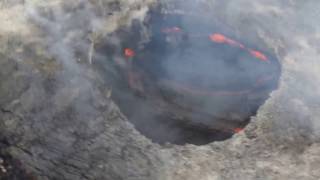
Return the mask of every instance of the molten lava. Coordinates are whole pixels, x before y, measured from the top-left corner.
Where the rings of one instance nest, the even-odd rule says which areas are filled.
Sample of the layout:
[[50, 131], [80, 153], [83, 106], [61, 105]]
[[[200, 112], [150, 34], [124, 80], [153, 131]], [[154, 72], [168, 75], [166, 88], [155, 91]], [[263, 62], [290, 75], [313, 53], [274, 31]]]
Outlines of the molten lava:
[[129, 48], [125, 48], [124, 53], [124, 54], [127, 58], [131, 58], [135, 56], [135, 54], [134, 50], [133, 50]]
[[245, 49], [245, 46], [242, 44], [225, 36], [221, 34], [217, 33], [215, 33], [209, 36], [209, 37], [213, 42], [220, 43], [224, 43], [232, 46], [236, 46], [240, 48]]
[[[260, 105], [268, 96], [270, 89], [274, 87], [277, 80], [278, 65], [271, 53], [265, 54], [247, 40], [242, 38], [237, 39], [232, 37], [238, 37], [225, 32], [213, 29], [205, 24], [204, 28], [193, 27], [188, 29], [181, 23], [179, 18], [175, 18], [166, 23], [153, 21], [150, 27], [151, 33], [149, 41], [138, 48], [137, 42], [127, 38], [121, 53], [123, 58], [118, 58], [121, 64], [122, 78], [125, 82], [125, 86], [119, 82], [119, 88], [129, 94], [124, 96], [121, 92], [113, 96], [122, 105], [121, 109], [132, 121], [139, 131], [156, 142], [163, 143], [167, 142], [180, 144], [183, 140], [187, 142], [196, 141], [200, 144], [205, 141], [219, 141], [229, 138], [233, 135], [243, 132], [246, 124], [250, 121], [250, 117], [255, 114]], [[163, 134], [167, 132], [175, 132], [171, 135]], [[134, 27], [131, 35], [136, 35]]]
[[255, 50], [249, 49], [250, 54], [255, 57], [263, 61], [268, 61], [268, 59], [264, 54], [260, 52]]
[[[239, 96], [244, 95], [249, 93], [253, 90], [252, 89], [248, 89], [237, 91], [208, 91], [200, 90], [185, 86], [181, 84], [174, 82], [168, 82], [169, 85], [177, 90], [187, 92], [194, 95], [201, 96]], [[243, 44], [224, 35], [219, 33], [214, 33], [209, 36], [210, 40], [216, 43], [226, 44], [228, 45], [237, 47], [244, 50], [245, 51], [249, 52], [250, 55], [262, 61], [269, 62], [269, 59], [262, 52], [245, 47]], [[139, 82], [139, 77], [136, 77], [131, 73], [128, 74], [129, 83], [130, 87], [136, 87], [133, 89], [143, 89], [141, 84], [137, 83]], [[172, 27], [168, 27], [161, 29], [162, 34], [163, 33], [177, 33], [182, 32], [182, 29], [176, 26]], [[260, 86], [267, 82], [268, 81], [272, 80], [273, 76], [267, 76], [265, 77], [258, 77], [255, 84], [255, 87]], [[125, 48], [124, 50], [124, 54], [127, 59], [131, 58], [135, 56], [136, 54], [134, 50], [129, 48]]]
[[225, 35], [219, 34], [212, 34], [211, 36], [210, 34], [210, 39], [215, 42], [218, 43], [227, 43], [227, 39], [229, 39], [224, 36]]
[[235, 133], [239, 133], [243, 131], [245, 129], [241, 128], [234, 128], [233, 131]]
[[244, 49], [248, 51], [251, 55], [260, 60], [263, 61], [269, 62], [268, 58], [262, 52], [255, 50], [254, 50], [247, 48], [242, 44], [223, 35], [218, 33], [214, 33], [209, 36], [210, 40], [211, 40], [216, 43], [222, 43], [227, 44], [232, 46], [236, 46], [242, 49]]
[[[216, 43], [227, 44], [231, 46], [235, 46], [242, 49], [247, 51], [254, 57], [262, 61], [269, 62], [268, 58], [262, 52], [245, 47], [243, 44], [237, 41], [227, 37], [222, 34], [218, 33], [214, 33], [210, 35], [209, 34], [209, 39], [214, 42]], [[182, 29], [176, 26], [174, 27], [167, 27], [162, 29], [161, 32], [165, 33], [166, 34], [174, 33], [178, 33], [182, 32]], [[195, 37], [197, 37], [196, 35]]]

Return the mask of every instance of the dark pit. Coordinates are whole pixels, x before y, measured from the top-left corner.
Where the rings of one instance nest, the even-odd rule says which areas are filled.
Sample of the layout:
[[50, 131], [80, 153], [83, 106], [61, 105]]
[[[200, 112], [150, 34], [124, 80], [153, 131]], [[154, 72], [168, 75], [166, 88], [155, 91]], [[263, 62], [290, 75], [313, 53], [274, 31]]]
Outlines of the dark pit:
[[[174, 14], [163, 14], [155, 12], [150, 12], [150, 17], [144, 22], [151, 32], [151, 40], [143, 45], [139, 44], [141, 37], [141, 25], [133, 23], [131, 30], [120, 31], [118, 35], [123, 38], [122, 45], [120, 63], [115, 61], [114, 65], [118, 73], [114, 76], [113, 87], [113, 98], [121, 110], [140, 133], [159, 144], [170, 143], [182, 145], [188, 143], [201, 145], [216, 141], [226, 140], [249, 124], [250, 117], [254, 116], [259, 108], [269, 96], [270, 92], [276, 89], [281, 71], [279, 62], [269, 49], [256, 46], [254, 42], [249, 42], [244, 38], [239, 38], [228, 28], [222, 24], [197, 18]], [[109, 45], [100, 46], [100, 51], [107, 53], [118, 51]]]

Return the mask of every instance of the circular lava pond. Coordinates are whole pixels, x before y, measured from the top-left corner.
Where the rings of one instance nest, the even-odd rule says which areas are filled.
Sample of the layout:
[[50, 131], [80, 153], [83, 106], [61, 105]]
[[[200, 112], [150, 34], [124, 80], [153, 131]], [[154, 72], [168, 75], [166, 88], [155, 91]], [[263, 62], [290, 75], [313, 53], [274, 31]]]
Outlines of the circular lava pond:
[[271, 54], [254, 47], [251, 43], [239, 39], [233, 38], [232, 34], [224, 34], [221, 27], [217, 27], [200, 22], [196, 25], [191, 26], [187, 23], [182, 23], [182, 17], [152, 16], [149, 23], [152, 34], [150, 42], [138, 51], [131, 39], [123, 43], [123, 56], [126, 60], [126, 68], [120, 68], [124, 78], [116, 86], [113, 94], [113, 98], [119, 106], [121, 110], [142, 134], [149, 138], [154, 142], [162, 144], [167, 142], [177, 144], [189, 143], [199, 145], [227, 139], [244, 128], [249, 122], [251, 116], [255, 115], [258, 109], [268, 97], [271, 91], [277, 88], [280, 72], [280, 65], [276, 58]]

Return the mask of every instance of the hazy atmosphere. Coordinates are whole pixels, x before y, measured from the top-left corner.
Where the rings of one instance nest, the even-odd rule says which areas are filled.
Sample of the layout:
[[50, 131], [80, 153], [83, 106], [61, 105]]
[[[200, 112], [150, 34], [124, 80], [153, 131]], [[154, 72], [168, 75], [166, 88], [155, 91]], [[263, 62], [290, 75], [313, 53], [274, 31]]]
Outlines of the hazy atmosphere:
[[320, 1], [314, 0], [233, 0], [74, 0], [70, 1], [56, 0], [0, 0], [0, 179], [7, 180], [259, 180], [320, 180], [320, 62], [318, 58], [320, 50]]

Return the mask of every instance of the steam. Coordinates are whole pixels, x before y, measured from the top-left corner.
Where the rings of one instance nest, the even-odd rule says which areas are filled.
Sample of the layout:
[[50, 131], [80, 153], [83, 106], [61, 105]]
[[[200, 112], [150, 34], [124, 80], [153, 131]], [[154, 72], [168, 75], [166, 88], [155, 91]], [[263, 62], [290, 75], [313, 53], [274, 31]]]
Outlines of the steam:
[[[293, 64], [287, 66], [292, 68], [289, 74], [285, 73], [281, 76], [287, 80], [296, 77], [295, 73], [299, 72], [309, 77], [316, 77], [318, 72], [317, 68], [310, 65], [315, 61], [310, 59], [317, 56], [313, 51], [309, 41], [315, 38], [320, 26], [314, 20], [320, 15], [316, 9], [319, 4], [317, 1], [311, 1], [307, 3], [287, 0], [279, 1], [274, 0], [270, 1], [265, 1], [253, 2], [249, 0], [241, 0], [236, 2], [226, 1], [205, 1], [205, 0], [193, 1], [183, 0], [169, 1], [161, 1], [164, 8], [163, 14], [171, 14], [182, 15], [183, 18], [177, 23], [176, 19], [168, 23], [167, 26], [178, 26], [189, 33], [193, 33], [208, 34], [217, 32], [229, 35], [243, 43], [248, 47], [263, 51], [270, 58], [274, 58], [273, 53], [285, 63], [286, 59], [303, 59], [310, 58], [309, 63], [303, 65], [295, 61]], [[206, 87], [212, 85], [212, 79], [222, 84], [227, 80], [225, 79], [237, 81], [238, 73], [227, 74], [229, 67], [219, 63], [210, 58], [211, 49], [209, 48], [201, 53], [191, 52], [173, 53], [163, 58], [163, 62], [157, 65], [163, 69], [167, 78], [176, 81], [183, 83], [199, 83], [196, 85]], [[228, 110], [242, 111], [243, 106], [234, 104], [235, 100], [241, 103], [242, 99], [231, 98], [225, 101], [217, 98], [212, 100], [206, 99], [197, 105], [205, 111], [224, 116], [224, 114], [233, 117], [233, 115], [228, 114]], [[281, 119], [275, 120], [279, 127], [279, 131], [286, 132], [282, 130], [287, 128], [289, 124], [295, 124], [295, 128], [310, 129], [312, 126], [319, 127], [317, 119], [310, 120], [307, 114], [313, 112], [308, 106], [303, 109], [303, 115], [299, 112], [293, 112], [295, 118]], [[301, 96], [299, 100], [299, 106], [307, 102], [313, 102], [310, 90], [311, 90], [317, 80], [311, 78], [306, 82], [307, 86], [299, 86], [297, 81], [293, 81], [289, 91], [287, 88], [279, 90], [278, 93], [293, 93], [293, 90], [299, 89], [303, 92], [310, 92]], [[253, 64], [247, 67], [247, 73], [258, 74], [263, 73], [267, 73], [265, 66], [259, 67]], [[141, 127], [146, 126], [145, 121], [139, 122], [139, 119], [144, 119], [142, 114], [147, 113], [148, 109], [139, 107], [139, 109], [145, 109], [132, 116], [137, 120], [136, 124]], [[306, 47], [311, 51], [303, 55], [295, 54], [293, 52], [298, 50], [300, 45]], [[209, 47], [198, 42], [193, 48], [198, 49]], [[298, 108], [292, 106], [297, 103], [290, 103], [285, 109], [291, 111]], [[194, 76], [207, 77], [207, 78], [200, 78], [202, 82], [195, 80]], [[204, 122], [204, 124], [210, 123], [198, 118], [195, 123]], [[286, 49], [288, 56], [284, 57], [283, 49]], [[266, 99], [269, 95], [269, 91], [265, 93]], [[310, 70], [306, 72], [302, 73], [306, 68]], [[243, 56], [245, 61], [249, 57]], [[155, 130], [150, 128], [149, 133]], [[276, 99], [271, 100], [276, 104]], [[300, 67], [306, 67], [302, 71]], [[154, 117], [146, 117], [151, 120]], [[159, 69], [153, 69], [154, 72]], [[258, 103], [260, 106], [263, 102]]]
[[[273, 47], [275, 51], [281, 59], [283, 66], [283, 71], [279, 90], [272, 99], [269, 105], [273, 106], [278, 103], [276, 109], [283, 109], [280, 116], [274, 119], [276, 129], [273, 133], [281, 137], [303, 136], [304, 138], [314, 136], [319, 138], [319, 118], [318, 114], [319, 110], [314, 105], [320, 102], [314, 98], [319, 96], [319, 67], [315, 66], [318, 62], [319, 42], [319, 35], [320, 25], [316, 21], [320, 16], [319, 10], [320, 2], [315, 0], [305, 2], [289, 0], [277, 1], [277, 0], [253, 2], [248, 0], [241, 0], [236, 2], [227, 2], [223, 3], [225, 8], [221, 11], [225, 11], [224, 15], [224, 19], [234, 26], [242, 29], [242, 32], [247, 32], [244, 37], [258, 37], [263, 38], [269, 47]], [[250, 11], [249, 16], [247, 11]], [[282, 50], [285, 49], [285, 54]]]
[[[223, 33], [226, 35], [234, 35], [230, 27], [215, 18], [208, 18], [210, 16], [202, 11], [205, 1], [175, 1], [174, 3], [164, 4], [169, 8], [161, 9], [163, 14], [179, 14], [174, 17], [160, 22], [158, 17], [152, 17], [153, 40], [159, 38], [161, 29], [177, 26], [190, 35], [188, 42], [184, 44], [180, 41], [184, 37], [167, 37], [166, 40], [172, 42], [170, 47], [166, 47], [170, 53], [162, 53], [163, 44], [153, 47], [154, 56], [148, 59], [139, 59], [139, 57], [133, 60], [150, 63], [147, 70], [153, 73], [162, 76], [158, 82], [163, 87], [168, 87], [167, 80], [184, 84], [191, 84], [196, 89], [209, 89], [220, 88], [226, 86], [231, 82], [235, 84], [236, 91], [241, 91], [247, 86], [246, 81], [242, 81], [246, 76], [254, 77], [262, 73], [268, 73], [270, 67], [251, 57], [241, 49], [233, 51], [221, 51], [217, 50], [214, 43], [210, 41], [209, 36], [212, 33]], [[167, 141], [179, 143], [194, 141], [191, 139], [198, 139], [200, 144], [204, 141], [215, 139], [204, 133], [200, 135], [191, 131], [185, 131], [181, 127], [181, 117], [173, 117], [181, 112], [174, 115], [163, 110], [156, 109], [152, 98], [147, 100], [142, 100], [119, 88], [116, 93], [115, 98], [123, 111], [136, 126], [141, 131], [147, 136], [156, 141], [164, 142]], [[218, 129], [222, 127], [215, 122], [224, 119], [227, 123], [231, 121], [238, 123], [245, 121], [251, 114], [252, 109], [242, 103], [247, 100], [243, 97], [218, 97], [210, 97], [206, 95], [200, 97], [194, 97], [190, 94], [181, 92], [177, 98], [172, 96], [170, 97], [173, 102], [183, 106], [189, 106], [205, 114], [214, 115], [209, 117], [196, 113], [188, 112], [189, 119], [185, 123], [208, 126], [213, 129]], [[239, 58], [238, 67], [243, 67], [247, 71], [243, 78], [237, 70], [230, 73], [230, 68], [234, 63], [232, 58], [228, 64], [220, 60], [230, 53], [235, 53], [229, 57]], [[251, 48], [255, 41], [250, 45], [248, 41], [238, 38], [247, 46]], [[265, 99], [268, 95], [268, 92], [264, 92]], [[184, 50], [176, 47], [185, 46]], [[195, 38], [190, 36], [201, 34]], [[226, 3], [222, 2], [215, 5], [221, 5]], [[232, 129], [228, 129], [225, 131], [232, 131]], [[136, 45], [133, 41], [131, 44]], [[146, 51], [149, 50], [147, 45]], [[277, 68], [275, 73], [278, 73]], [[176, 18], [180, 16], [183, 18]]]
[[[212, 33], [222, 33], [229, 37], [235, 36], [237, 29], [234, 29], [232, 34], [227, 22], [223, 23], [218, 20], [219, 15], [211, 15], [211, 19], [207, 18], [209, 14], [200, 10], [206, 5], [206, 1], [199, 1], [195, 2], [187, 1], [177, 1], [171, 11], [170, 8], [167, 13], [170, 14], [170, 10], [173, 15], [172, 21], [168, 18], [164, 24], [168, 26], [175, 24], [190, 36], [187, 42], [182, 42], [183, 46], [187, 46], [183, 52], [172, 48], [174, 52], [163, 58], [163, 62], [161, 65], [168, 79], [179, 82], [183, 84], [193, 84], [194, 87], [210, 89], [215, 88], [217, 89], [230, 86], [232, 83], [235, 90], [242, 91], [250, 89], [250, 81], [254, 83], [255, 79], [264, 74], [277, 74], [279, 70], [251, 57], [250, 54], [239, 48], [222, 48], [218, 45], [210, 41], [208, 37]], [[230, 114], [230, 118], [225, 118], [236, 120], [231, 112], [236, 112], [238, 108], [238, 114], [243, 114], [245, 111], [242, 104], [244, 100], [242, 98], [214, 97], [206, 96], [202, 101], [197, 103], [198, 108], [215, 115], [219, 117], [228, 117], [225, 115]], [[238, 37], [240, 42], [249, 47], [254, 49], [260, 47], [252, 47], [255, 43], [259, 44], [257, 39], [252, 42], [250, 40]], [[220, 2], [214, 5], [229, 7], [227, 2]], [[270, 59], [276, 63], [276, 59], [268, 54]], [[181, 14], [174, 15], [177, 8]], [[272, 88], [273, 84], [270, 84], [270, 86], [265, 89]], [[178, 22], [175, 16], [180, 16]], [[238, 121], [243, 121], [243, 118], [239, 118]], [[197, 119], [198, 122], [202, 120]]]
[[[103, 97], [107, 97], [97, 89], [104, 83], [94, 67], [96, 57], [105, 61], [112, 61], [120, 57], [114, 56], [111, 57], [105, 54], [98, 53], [95, 48], [95, 44], [104, 41], [112, 42], [114, 46], [120, 49], [118, 37], [112, 36], [108, 36], [121, 28], [125, 28], [129, 26], [133, 20], [139, 20], [143, 19], [148, 8], [148, 4], [152, 2], [147, 0], [135, 1], [93, 0], [94, 1], [80, 0], [67, 1], [59, 0], [41, 2], [39, 1], [26, 1], [26, 13], [31, 23], [37, 27], [36, 35], [41, 40], [42, 46], [47, 48], [45, 54], [61, 65], [61, 69], [57, 70], [50, 80], [44, 77], [43, 81], [49, 84], [47, 88], [51, 90], [46, 93], [46, 102], [50, 104], [50, 108], [46, 108], [41, 112], [37, 113], [37, 117], [43, 121], [48, 114], [64, 112], [71, 108], [76, 112], [77, 120], [76, 125], [80, 131], [85, 133], [95, 131], [84, 128], [90, 119], [94, 119], [99, 115], [99, 111], [95, 108], [97, 104], [106, 104]], [[44, 87], [39, 87], [35, 89], [41, 89]], [[49, 83], [54, 80], [54, 84]], [[105, 87], [107, 91], [109, 87]]]
[[89, 38], [90, 32], [95, 32], [99, 27], [102, 23], [100, 19], [93, 13], [93, 7], [88, 3], [78, 2], [82, 4], [82, 7], [71, 11], [64, 9], [63, 5], [58, 5], [54, 7], [41, 7], [37, 7], [29, 5], [27, 9], [30, 19], [41, 28], [47, 43], [49, 53], [58, 60], [60, 60], [66, 67], [70, 68], [77, 67], [76, 60], [76, 51], [83, 52], [89, 52], [89, 47], [90, 43]]
[[147, 3], [152, 1], [123, 1], [101, 0], [94, 1], [76, 0], [71, 2], [57, 1], [50, 3], [27, 3], [27, 13], [32, 22], [33, 22], [41, 28], [48, 47], [49, 53], [68, 67], [77, 66], [75, 62], [79, 59], [79, 55], [88, 58], [87, 60], [92, 63], [92, 57], [94, 53], [94, 43], [98, 42], [100, 39], [104, 39], [109, 34], [117, 30], [122, 26], [130, 26], [132, 20], [138, 20], [142, 21], [148, 9]]
[[[27, 1], [26, 6], [28, 15], [31, 21], [41, 29], [44, 42], [49, 54], [63, 65], [63, 72], [57, 76], [64, 83], [72, 82], [70, 87], [82, 91], [87, 92], [95, 86], [87, 77], [88, 71], [92, 70], [89, 64], [94, 64], [95, 58], [107, 59], [111, 58], [95, 51], [95, 44], [101, 40], [106, 40], [121, 49], [121, 41], [118, 37], [108, 36], [123, 26], [129, 27], [134, 19], [139, 21], [141, 26], [152, 0], [129, 1], [125, 0], [97, 0], [89, 1], [83, 0], [65, 1], [56, 0], [51, 2], [41, 3], [34, 1]], [[210, 1], [198, 0], [178, 1], [163, 3], [167, 10], [167, 14], [173, 13], [185, 15], [180, 22], [183, 29], [191, 34], [196, 33], [209, 34], [215, 32], [222, 32], [227, 35], [232, 34], [235, 38], [240, 40], [250, 47], [257, 45], [257, 49], [266, 49], [268, 53], [274, 50], [278, 52], [281, 47], [288, 45], [289, 49], [295, 50], [299, 48], [292, 45], [298, 41], [312, 49], [309, 41], [300, 40], [298, 35], [303, 36], [308, 32], [311, 40], [320, 27], [316, 21], [319, 16], [317, 9], [318, 1], [301, 2], [286, 0], [280, 2], [275, 0], [268, 1], [268, 6], [261, 6], [265, 1], [253, 2], [249, 0], [241, 0], [236, 2], [226, 1]], [[223, 84], [226, 79], [237, 81], [238, 74], [226, 74], [229, 67], [211, 59], [211, 49], [201, 49], [203, 53], [185, 54], [173, 53], [166, 57], [161, 65], [169, 79], [185, 83], [194, 83], [194, 76], [199, 76], [202, 81], [197, 84], [203, 87], [211, 87], [213, 78], [217, 82]], [[229, 103], [221, 104], [222, 100], [218, 98], [213, 101], [203, 101], [200, 105], [204, 110], [210, 112], [214, 111], [218, 114], [225, 114], [231, 107], [235, 108], [232, 97]], [[310, 76], [317, 77], [319, 70], [310, 63], [306, 67]], [[259, 73], [264, 71], [264, 67], [258, 68], [253, 65], [248, 73]], [[308, 102], [313, 102], [312, 98], [305, 94], [304, 100], [301, 104]], [[149, 119], [154, 117], [145, 117], [135, 113], [135, 119]], [[148, 39], [148, 33], [144, 28], [144, 44]], [[124, 64], [121, 56], [112, 56], [112, 60], [120, 60]], [[196, 44], [193, 48], [209, 47], [200, 43]], [[303, 58], [307, 56], [292, 54], [293, 58]], [[139, 109], [145, 108], [141, 114], [145, 113], [148, 109], [146, 105]], [[317, 119], [310, 121], [320, 127]], [[308, 113], [312, 111], [306, 107], [303, 112]], [[316, 53], [311, 50], [314, 55], [309, 57], [311, 62]], [[298, 68], [292, 68], [292, 72], [299, 71]], [[138, 123], [142, 126], [146, 126], [143, 121]], [[219, 67], [213, 72], [211, 67]], [[267, 44], [260, 39], [265, 37]], [[307, 87], [315, 86], [310, 82]], [[56, 97], [65, 97], [57, 93]], [[245, 13], [250, 10], [250, 17]], [[271, 50], [270, 46], [278, 47]], [[202, 24], [209, 24], [209, 26], [202, 26]], [[64, 90], [57, 90], [63, 94]], [[122, 99], [126, 98], [125, 92]], [[151, 132], [156, 128], [150, 128]], [[243, 41], [242, 37], [248, 38]], [[154, 123], [155, 127], [160, 124]], [[268, 42], [267, 37], [271, 37]], [[275, 22], [274, 17], [278, 18]], [[286, 38], [285, 42], [281, 41]]]

